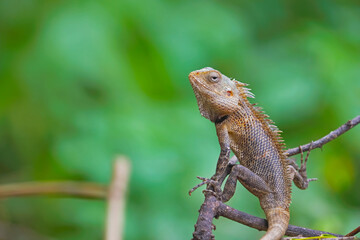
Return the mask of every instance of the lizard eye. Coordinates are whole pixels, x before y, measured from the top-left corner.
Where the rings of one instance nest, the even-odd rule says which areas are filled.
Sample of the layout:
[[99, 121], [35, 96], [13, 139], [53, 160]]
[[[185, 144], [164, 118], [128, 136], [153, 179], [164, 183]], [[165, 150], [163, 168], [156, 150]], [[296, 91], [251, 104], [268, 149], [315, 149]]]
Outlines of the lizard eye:
[[208, 80], [211, 82], [217, 82], [219, 81], [221, 77], [219, 73], [215, 72], [211, 72], [208, 76]]

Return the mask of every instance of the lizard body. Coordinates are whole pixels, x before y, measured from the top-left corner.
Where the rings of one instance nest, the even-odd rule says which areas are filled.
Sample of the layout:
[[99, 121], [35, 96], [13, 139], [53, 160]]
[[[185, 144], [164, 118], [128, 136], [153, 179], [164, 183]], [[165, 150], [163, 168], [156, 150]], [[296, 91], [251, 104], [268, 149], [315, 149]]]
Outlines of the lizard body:
[[214, 69], [207, 67], [190, 73], [189, 78], [196, 97], [201, 115], [215, 123], [216, 130], [221, 150], [215, 173], [210, 180], [218, 190], [222, 182], [221, 176], [224, 172], [229, 160], [229, 156], [231, 149], [241, 163], [234, 166], [227, 180], [223, 191], [217, 191], [218, 197], [224, 202], [228, 201], [233, 195], [238, 181], [253, 194], [259, 198], [260, 204], [265, 213], [269, 226], [267, 232], [260, 240], [278, 240], [285, 234], [289, 221], [289, 207], [291, 200], [291, 184], [293, 180], [298, 188], [305, 189], [313, 179], [307, 179], [306, 172], [306, 159], [300, 170], [294, 162], [290, 165], [284, 152], [284, 144], [278, 132], [280, 132], [260, 109], [248, 101], [248, 97], [254, 97], [245, 84], [229, 78]]

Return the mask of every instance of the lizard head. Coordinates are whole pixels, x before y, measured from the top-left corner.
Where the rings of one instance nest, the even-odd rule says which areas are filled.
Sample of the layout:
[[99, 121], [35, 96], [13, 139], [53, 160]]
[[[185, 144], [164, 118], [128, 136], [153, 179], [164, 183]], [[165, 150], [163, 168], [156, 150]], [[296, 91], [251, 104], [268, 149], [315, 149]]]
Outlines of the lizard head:
[[239, 107], [238, 103], [239, 103], [241, 96], [240, 92], [240, 88], [246, 85], [235, 80], [232, 80], [218, 71], [209, 67], [207, 67], [202, 69], [194, 71], [189, 74], [189, 79], [196, 97], [198, 105], [201, 115], [210, 120], [214, 122], [227, 115], [237, 110]]

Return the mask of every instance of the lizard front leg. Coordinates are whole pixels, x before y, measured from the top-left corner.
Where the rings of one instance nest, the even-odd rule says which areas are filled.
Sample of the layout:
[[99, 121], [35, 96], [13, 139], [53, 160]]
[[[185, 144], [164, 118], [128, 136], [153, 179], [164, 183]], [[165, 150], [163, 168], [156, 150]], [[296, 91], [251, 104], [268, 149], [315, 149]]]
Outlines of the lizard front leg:
[[210, 178], [215, 181], [219, 181], [219, 185], [221, 185], [224, 179], [225, 178], [221, 177], [225, 171], [229, 163], [229, 158], [231, 150], [230, 149], [230, 140], [228, 130], [225, 124], [224, 123], [220, 123], [215, 125], [221, 150], [220, 153], [217, 163], [216, 171], [214, 175]]
[[221, 193], [221, 185], [225, 177], [224, 174], [225, 170], [229, 163], [230, 145], [230, 139], [228, 130], [225, 123], [221, 123], [216, 125], [217, 134], [221, 148], [221, 152], [218, 161], [217, 165], [216, 172], [211, 179], [209, 186], [213, 186], [217, 196], [224, 202], [228, 201], [234, 194], [236, 187], [237, 179], [251, 192], [258, 197], [266, 193], [272, 192], [269, 187], [267, 183], [260, 177], [249, 169], [241, 165], [237, 165], [233, 166], [229, 176], [225, 184], [224, 190]]
[[202, 182], [193, 187], [190, 191], [189, 189], [189, 193], [190, 197], [192, 193], [193, 192], [198, 188], [203, 185], [213, 182], [213, 186], [216, 186], [215, 192], [219, 192], [220, 193], [219, 196], [220, 196], [222, 192], [221, 189], [221, 184], [224, 180], [230, 173], [231, 172], [233, 167], [238, 161], [237, 157], [235, 156], [233, 156], [229, 161], [227, 166], [224, 172], [219, 176], [219, 180], [216, 182], [210, 179], [201, 177], [198, 176], [197, 178], [201, 180], [202, 180]]
[[188, 192], [190, 196], [196, 189], [205, 184], [208, 184], [207, 188], [203, 191], [211, 192], [216, 195], [221, 195], [221, 185], [227, 175], [226, 170], [229, 164], [229, 158], [231, 150], [230, 149], [230, 141], [228, 131], [226, 125], [223, 123], [219, 123], [215, 125], [221, 150], [220, 149], [220, 154], [218, 159], [215, 173], [210, 179], [201, 177], [196, 177], [203, 182], [194, 187]]
[[220, 123], [215, 125], [221, 150], [220, 153], [217, 163], [215, 174], [209, 179], [203, 178], [202, 180], [206, 182], [208, 185], [206, 190], [204, 191], [211, 192], [214, 194], [218, 197], [222, 196], [221, 191], [222, 193], [221, 188], [222, 183], [226, 177], [225, 171], [229, 163], [230, 151], [231, 153], [230, 146], [230, 140], [227, 128], [225, 124], [224, 123]]

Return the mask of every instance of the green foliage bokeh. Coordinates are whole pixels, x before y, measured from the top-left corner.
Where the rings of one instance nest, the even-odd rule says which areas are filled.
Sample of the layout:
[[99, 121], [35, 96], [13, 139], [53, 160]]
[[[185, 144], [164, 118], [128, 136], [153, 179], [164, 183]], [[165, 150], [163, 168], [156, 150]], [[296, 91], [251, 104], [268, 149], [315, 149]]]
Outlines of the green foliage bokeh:
[[[215, 168], [219, 148], [213, 124], [200, 116], [193, 93], [187, 78], [189, 72], [207, 66], [214, 67], [229, 76], [250, 84], [257, 101], [278, 125], [288, 146], [294, 147], [319, 138], [360, 113], [360, 5], [358, 1], [327, 1], [323, 0], [285, 1], [167, 1], [163, 0], [135, 1], [128, 0], [82, 1], [0, 0], [0, 183], [31, 181], [68, 180], [110, 182], [112, 161], [117, 154], [125, 154], [132, 160], [132, 171], [126, 207], [125, 239], [190, 239], [203, 196], [200, 189], [189, 198], [186, 192], [198, 182], [195, 176], [211, 177]], [[311, 153], [308, 168], [309, 176], [320, 178], [305, 191], [293, 188], [293, 203], [291, 207], [291, 224], [345, 234], [357, 226], [360, 215], [360, 193], [357, 185], [360, 180], [360, 130], [355, 128], [338, 139]], [[31, 232], [27, 239], [96, 239], [103, 237], [105, 203], [100, 201], [41, 197], [1, 199], [0, 222]], [[213, 221], [218, 226], [215, 235], [218, 239], [255, 239], [263, 234], [225, 219]], [[228, 204], [243, 211], [264, 217], [257, 200], [240, 185], [236, 195]]]

